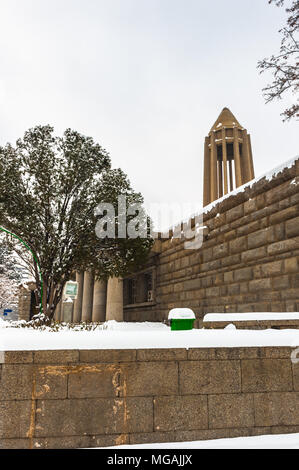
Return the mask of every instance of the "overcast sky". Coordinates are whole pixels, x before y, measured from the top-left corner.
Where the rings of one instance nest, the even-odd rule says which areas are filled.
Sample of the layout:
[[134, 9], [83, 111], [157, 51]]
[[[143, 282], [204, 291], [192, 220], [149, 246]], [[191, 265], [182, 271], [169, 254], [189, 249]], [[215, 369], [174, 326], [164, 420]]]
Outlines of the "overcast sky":
[[268, 4], [268, 0], [41, 0], [0, 0], [0, 145], [14, 141], [30, 127], [48, 123], [54, 126], [57, 134], [70, 127], [94, 138], [110, 153], [114, 167], [121, 167], [128, 175], [135, 189], [142, 192], [147, 203], [175, 201], [179, 202], [202, 201], [202, 176], [204, 139], [223, 107], [227, 106], [251, 135], [256, 177], [298, 154], [298, 122], [283, 123], [280, 114], [290, 102], [286, 101], [265, 105], [261, 91], [268, 78], [256, 70], [257, 61], [278, 51], [280, 43], [279, 29], [285, 22], [284, 10]]

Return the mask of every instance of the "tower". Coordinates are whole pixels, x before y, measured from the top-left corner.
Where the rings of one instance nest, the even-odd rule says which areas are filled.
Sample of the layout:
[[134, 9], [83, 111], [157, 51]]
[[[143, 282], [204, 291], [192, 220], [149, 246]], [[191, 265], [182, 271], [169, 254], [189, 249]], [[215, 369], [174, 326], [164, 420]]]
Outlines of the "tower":
[[205, 206], [221, 197], [236, 188], [246, 183], [254, 178], [254, 171], [250, 136], [245, 128], [243, 128], [228, 108], [224, 108], [215, 123], [212, 127], [209, 134], [205, 139], [204, 160], [204, 187], [203, 202]]

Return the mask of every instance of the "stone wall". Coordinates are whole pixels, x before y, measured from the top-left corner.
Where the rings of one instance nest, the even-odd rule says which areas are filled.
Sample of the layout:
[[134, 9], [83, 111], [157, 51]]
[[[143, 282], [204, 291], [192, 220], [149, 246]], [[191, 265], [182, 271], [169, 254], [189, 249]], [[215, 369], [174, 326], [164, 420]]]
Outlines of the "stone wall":
[[293, 364], [291, 360], [292, 349], [286, 347], [243, 348], [112, 350], [23, 351], [0, 352], [1, 366], [0, 397], [0, 448], [72, 448], [106, 446], [130, 443], [185, 441], [255, 435], [299, 432], [299, 364]]
[[125, 321], [158, 321], [165, 320], [170, 309], [176, 307], [191, 307], [195, 312], [198, 319], [197, 327], [202, 325], [201, 321], [205, 313], [299, 311], [299, 159], [291, 167], [285, 169], [269, 181], [265, 177], [235, 195], [230, 196], [214, 206], [204, 216], [204, 239], [202, 247], [196, 250], [184, 250], [184, 240], [173, 239], [157, 241], [160, 245], [160, 253], [152, 257], [151, 264], [156, 265], [157, 275], [156, 304], [147, 307], [125, 309]]
[[29, 287], [20, 286], [19, 288], [18, 301], [18, 319], [21, 320], [29, 321], [30, 319], [31, 303], [31, 292], [32, 292]]

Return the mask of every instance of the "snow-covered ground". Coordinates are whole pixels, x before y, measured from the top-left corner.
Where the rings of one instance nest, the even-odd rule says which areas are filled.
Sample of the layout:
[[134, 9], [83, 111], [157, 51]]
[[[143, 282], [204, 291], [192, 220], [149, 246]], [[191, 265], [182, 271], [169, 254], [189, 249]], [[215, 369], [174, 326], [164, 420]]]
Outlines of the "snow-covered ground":
[[266, 435], [262, 436], [246, 437], [222, 439], [202, 441], [184, 442], [153, 444], [131, 445], [127, 445], [111, 447], [111, 449], [188, 449], [299, 449], [299, 434], [284, 434], [282, 435]]
[[229, 328], [222, 330], [214, 330], [196, 329], [188, 331], [171, 331], [169, 327], [162, 323], [130, 323], [110, 321], [93, 331], [79, 330], [71, 330], [67, 326], [56, 332], [47, 329], [43, 331], [27, 328], [12, 328], [10, 322], [0, 320], [0, 351], [8, 350], [87, 349], [115, 349], [180, 348], [235, 347], [289, 346], [294, 347], [299, 346], [299, 330], [292, 329], [278, 330], [271, 329], [263, 330], [238, 330]]
[[299, 312], [256, 312], [254, 313], [237, 313], [229, 314], [231, 313], [215, 314], [208, 314], [204, 316], [204, 322], [213, 322], [250, 321], [276, 320], [299, 320]]

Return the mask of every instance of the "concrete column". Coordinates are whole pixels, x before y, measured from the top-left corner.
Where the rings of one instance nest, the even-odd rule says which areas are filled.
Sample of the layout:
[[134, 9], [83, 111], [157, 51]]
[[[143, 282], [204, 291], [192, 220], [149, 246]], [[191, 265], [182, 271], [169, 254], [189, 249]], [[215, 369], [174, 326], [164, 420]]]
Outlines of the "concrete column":
[[61, 320], [63, 322], [68, 323], [72, 323], [73, 321], [73, 302], [71, 301], [64, 301], [63, 303], [62, 301]]
[[240, 158], [239, 143], [238, 132], [238, 128], [236, 127], [235, 126], [233, 130], [234, 134], [234, 155], [235, 169], [235, 173], [236, 187], [238, 187], [242, 185], [241, 165]]
[[123, 321], [123, 279], [119, 278], [109, 278], [107, 288], [107, 298], [106, 317], [106, 321], [110, 320]]
[[230, 191], [233, 191], [234, 187], [233, 178], [232, 160], [229, 160], [229, 168], [230, 184]]
[[210, 172], [211, 178], [211, 202], [216, 200], [218, 197], [217, 175], [217, 151], [215, 139], [215, 135], [214, 131], [211, 131], [211, 168]]
[[251, 180], [251, 168], [249, 150], [247, 131], [245, 129], [243, 130], [242, 131], [242, 154], [243, 152], [242, 159], [242, 164], [243, 184]]
[[227, 153], [225, 128], [222, 128], [222, 147], [223, 161], [223, 165], [224, 183], [224, 194], [227, 194], [228, 192], [228, 184], [227, 165]]
[[76, 280], [78, 283], [78, 288], [77, 297], [74, 302], [74, 306], [73, 321], [75, 323], [80, 323], [82, 316], [82, 307], [83, 295], [84, 277], [84, 273], [83, 271], [81, 272], [77, 272], [76, 275]]
[[92, 320], [93, 295], [94, 283], [94, 278], [93, 274], [89, 271], [86, 271], [84, 274], [83, 298], [82, 303], [82, 322], [91, 322]]
[[211, 202], [210, 187], [210, 165], [211, 167], [210, 160], [209, 140], [207, 136], [205, 139], [204, 154], [204, 188], [203, 201], [204, 207], [210, 203]]
[[55, 318], [57, 322], [60, 322], [61, 320], [62, 302], [62, 298], [58, 304], [57, 303], [55, 314]]
[[222, 164], [222, 160], [218, 160], [217, 164], [218, 166], [218, 193], [220, 199], [223, 195], [223, 173]]
[[106, 301], [107, 287], [107, 283], [106, 281], [102, 281], [96, 280], [94, 284], [93, 304], [92, 317], [92, 321], [95, 322], [104, 322], [106, 319]]
[[253, 162], [252, 149], [251, 142], [251, 138], [250, 134], [247, 134], [248, 142], [249, 153], [250, 169], [250, 180], [255, 178], [255, 175]]

